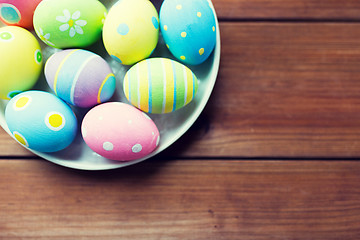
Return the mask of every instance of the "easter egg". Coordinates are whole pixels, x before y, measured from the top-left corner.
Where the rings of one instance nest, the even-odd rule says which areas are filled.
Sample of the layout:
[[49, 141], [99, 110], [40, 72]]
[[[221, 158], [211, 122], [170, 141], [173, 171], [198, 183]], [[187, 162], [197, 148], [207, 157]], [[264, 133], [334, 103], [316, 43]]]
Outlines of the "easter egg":
[[78, 49], [66, 49], [58, 52], [52, 55], [46, 62], [44, 71], [46, 79], [50, 87], [55, 93], [59, 97], [70, 104], [81, 107], [90, 107], [103, 102], [109, 100], [115, 91], [116, 81], [115, 77], [109, 65], [103, 58], [96, 54], [86, 50]]
[[103, 24], [107, 11], [104, 5], [97, 0], [60, 0], [43, 0], [37, 7], [34, 13], [34, 17], [33, 22], [36, 33], [43, 42], [50, 46], [58, 48], [85, 47], [97, 41], [101, 35], [101, 32]]
[[53, 152], [61, 150], [71, 144], [75, 137], [77, 132], [77, 119], [70, 107], [56, 96], [47, 92], [31, 90], [20, 93], [10, 100], [5, 109], [5, 120], [13, 137], [22, 145], [31, 149], [42, 152]]
[[150, 154], [158, 146], [160, 139], [159, 132], [154, 122], [144, 113], [132, 106], [124, 103], [116, 102], [109, 102], [97, 106], [91, 109], [85, 116], [82, 123], [81, 130], [83, 138], [87, 145], [94, 151], [100, 155], [111, 160], [128, 161], [140, 159]]
[[108, 53], [117, 61], [125, 65], [131, 65], [150, 56], [157, 44], [159, 31], [159, 21], [158, 14], [155, 8], [149, 0], [123, 0], [118, 2], [113, 6], [111, 7], [104, 23], [103, 32], [103, 39], [104, 45]]
[[21, 91], [30, 90], [37, 81], [41, 72], [43, 63], [42, 56], [42, 52], [39, 44], [35, 37], [27, 30], [23, 28], [15, 26], [8, 26], [0, 28], [0, 51], [1, 55], [0, 62], [0, 98], [5, 99], [9, 99]]
[[13, 25], [23, 27], [28, 29], [32, 29], [33, 27], [33, 14], [37, 6], [41, 1], [41, 0], [0, 0], [0, 20], [6, 24], [7, 25]]
[[123, 85], [123, 89], [126, 97], [130, 103], [143, 111], [150, 113], [167, 113], [172, 112], [187, 105], [196, 95], [198, 87], [198, 81], [196, 76], [189, 68], [182, 64], [166, 58], [150, 58], [137, 63], [128, 70], [124, 78]]
[[199, 0], [195, 1], [191, 0], [165, 0], [161, 6], [160, 13], [160, 26], [162, 35], [167, 46], [172, 54], [180, 61], [186, 64], [195, 65], [201, 64], [203, 62], [209, 57], [215, 47], [216, 39], [216, 27], [215, 16], [209, 1], [207, 0]]

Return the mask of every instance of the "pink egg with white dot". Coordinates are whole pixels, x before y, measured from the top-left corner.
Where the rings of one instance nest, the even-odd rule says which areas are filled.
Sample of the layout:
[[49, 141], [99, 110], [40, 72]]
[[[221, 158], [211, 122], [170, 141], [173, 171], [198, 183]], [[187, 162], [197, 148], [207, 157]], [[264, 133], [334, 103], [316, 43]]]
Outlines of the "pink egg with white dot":
[[107, 103], [101, 104], [91, 109], [85, 116], [82, 123], [81, 130], [84, 141], [93, 151], [104, 157], [112, 160], [125, 161], [130, 161], [144, 158], [155, 150], [159, 144], [160, 138], [159, 130], [150, 117], [138, 109], [128, 104], [117, 102], [109, 102]]

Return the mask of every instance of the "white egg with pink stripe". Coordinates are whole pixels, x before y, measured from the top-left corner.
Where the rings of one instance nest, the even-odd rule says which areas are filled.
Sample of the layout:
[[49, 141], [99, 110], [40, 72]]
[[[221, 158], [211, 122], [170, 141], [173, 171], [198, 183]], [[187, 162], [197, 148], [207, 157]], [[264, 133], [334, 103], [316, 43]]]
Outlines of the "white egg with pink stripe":
[[50, 87], [58, 97], [70, 104], [81, 107], [91, 107], [109, 100], [115, 92], [116, 80], [111, 68], [103, 58], [92, 52], [81, 49], [70, 49], [66, 50], [63, 50], [52, 55], [47, 61], [45, 65], [45, 77]]

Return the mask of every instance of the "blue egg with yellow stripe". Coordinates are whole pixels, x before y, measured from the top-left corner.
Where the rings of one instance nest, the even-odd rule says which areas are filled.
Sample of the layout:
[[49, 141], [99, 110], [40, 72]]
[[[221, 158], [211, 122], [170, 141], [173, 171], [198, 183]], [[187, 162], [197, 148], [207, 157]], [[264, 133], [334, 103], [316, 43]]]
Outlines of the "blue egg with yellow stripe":
[[52, 55], [46, 62], [44, 71], [47, 82], [56, 95], [68, 103], [80, 107], [91, 107], [109, 100], [115, 92], [116, 80], [111, 68], [103, 58], [92, 52], [81, 49], [69, 49], [67, 50], [63, 50]]
[[165, 58], [150, 58], [140, 62], [131, 67], [126, 73], [123, 84], [123, 89], [126, 97], [131, 104], [145, 112], [158, 114], [165, 113], [169, 113], [181, 108], [188, 104], [196, 95], [198, 87], [198, 80], [194, 73], [186, 66], [178, 62]]

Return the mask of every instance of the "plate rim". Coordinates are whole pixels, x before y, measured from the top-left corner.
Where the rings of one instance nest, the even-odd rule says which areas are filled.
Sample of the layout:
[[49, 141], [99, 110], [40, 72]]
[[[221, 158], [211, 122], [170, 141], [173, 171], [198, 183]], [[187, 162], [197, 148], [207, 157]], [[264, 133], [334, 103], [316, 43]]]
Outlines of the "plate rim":
[[[73, 169], [81, 170], [94, 171], [109, 170], [116, 169], [136, 164], [151, 158], [160, 153], [176, 142], [180, 138], [186, 133], [199, 117], [203, 111], [209, 100], [214, 88], [217, 78], [220, 66], [221, 44], [220, 31], [219, 24], [215, 9], [211, 0], [208, 0], [213, 11], [215, 17], [216, 33], [216, 43], [214, 49], [212, 53], [213, 57], [212, 67], [209, 73], [210, 77], [210, 82], [206, 85], [207, 89], [204, 91], [204, 95], [199, 102], [194, 111], [186, 121], [186, 123], [171, 137], [171, 141], [167, 141], [166, 143], [162, 144], [151, 153], [144, 157], [136, 160], [130, 161], [111, 161], [115, 164], [110, 164], [104, 168], [104, 164], [97, 166], [96, 164], [86, 165], [79, 163], [75, 161], [68, 161], [62, 160], [52, 156], [47, 153], [40, 152], [29, 148], [20, 144], [19, 145], [38, 156], [48, 161], [61, 166]], [[5, 120], [4, 111], [0, 111], [0, 125], [7, 133], [10, 137], [14, 138], [9, 129], [7, 125]], [[0, 99], [0, 108], [3, 108], [2, 104], [6, 106], [7, 100]]]

